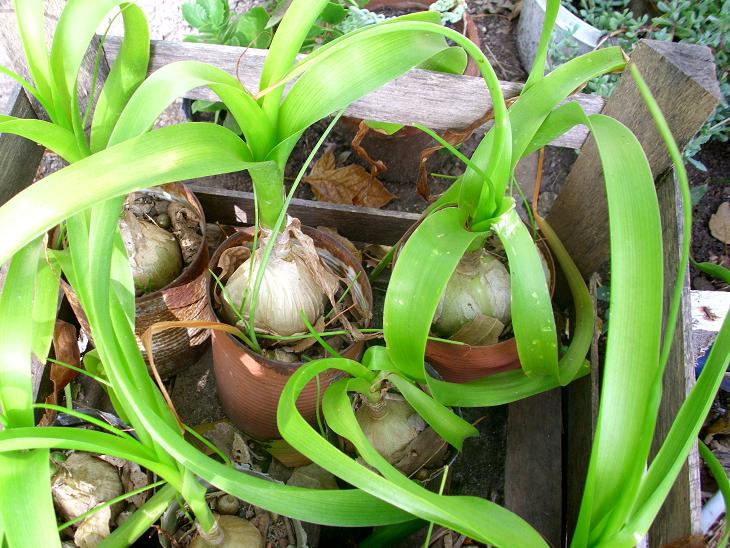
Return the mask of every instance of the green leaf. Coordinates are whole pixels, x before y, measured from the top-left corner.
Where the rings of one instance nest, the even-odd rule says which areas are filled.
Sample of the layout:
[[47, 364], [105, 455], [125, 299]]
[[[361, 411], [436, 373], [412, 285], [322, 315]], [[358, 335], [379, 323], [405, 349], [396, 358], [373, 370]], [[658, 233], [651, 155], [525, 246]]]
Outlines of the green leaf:
[[466, 68], [468, 61], [468, 57], [463, 48], [455, 46], [446, 49], [435, 55], [420, 65], [419, 69], [452, 74], [463, 74]]
[[14, 0], [13, 4], [15, 9], [18, 27], [29, 70], [39, 95], [43, 98], [43, 102], [51, 119], [55, 121], [55, 112], [52, 106], [52, 97], [49, 58], [46, 41], [44, 6], [43, 0]]
[[[389, 356], [396, 367], [410, 378], [420, 380], [425, 379], [424, 360], [426, 343], [435, 311], [451, 276], [464, 253], [483, 234], [468, 231], [464, 226], [466, 214], [461, 209], [447, 208], [430, 215], [418, 226], [402, 248], [392, 273], [384, 305], [383, 328]], [[412, 267], [418, 263], [418, 270]]]
[[443, 38], [437, 35], [398, 30], [395, 24], [370, 27], [380, 33], [357, 34], [327, 50], [327, 54], [320, 55], [307, 69], [287, 94], [280, 108], [278, 135], [280, 140], [300, 131], [313, 123], [403, 74], [411, 68], [424, 62], [445, 49]]
[[228, 14], [228, 5], [227, 0], [197, 0], [198, 3], [204, 8], [207, 13], [207, 21], [213, 26], [217, 28], [223, 26], [223, 25]]
[[236, 23], [236, 35], [242, 45], [249, 47], [264, 49], [269, 46], [271, 39], [270, 35], [266, 30], [266, 26], [269, 16], [265, 9], [261, 7], [254, 7], [249, 10], [240, 16]]
[[55, 328], [56, 313], [59, 301], [59, 283], [61, 271], [59, 264], [50, 264], [49, 259], [45, 253], [40, 253], [37, 268], [32, 315], [33, 319], [32, 333], [33, 337], [32, 350], [39, 362], [44, 363], [48, 355]]
[[709, 185], [705, 183], [705, 184], [698, 185], [691, 188], [691, 202], [692, 208], [696, 206], [709, 189]]
[[31, 383], [31, 353], [34, 333], [33, 310], [35, 283], [41, 252], [42, 243], [40, 239], [31, 242], [15, 255], [10, 263], [5, 279], [0, 297], [0, 324], [3, 328], [0, 332], [0, 402], [8, 427], [32, 426], [34, 422], [32, 406], [33, 398]]
[[381, 122], [366, 120], [366, 123], [370, 128], [378, 130], [388, 135], [392, 135], [404, 127], [402, 124], [398, 124], [385, 122]]
[[[76, 212], [82, 211], [100, 201], [159, 184], [245, 169], [253, 166], [244, 143], [229, 131], [221, 127], [210, 124], [189, 123], [160, 129], [130, 140], [95, 154], [42, 179], [15, 196], [0, 209], [0, 228], [6, 236], [0, 242], [0, 262], [6, 262], [15, 251]], [[82, 181], [84, 185], [84, 192], [69, 192]], [[27, 211], [35, 211], [34, 216], [28, 216]]]
[[147, 73], [149, 58], [149, 31], [144, 12], [137, 6], [133, 4], [126, 4], [123, 9], [122, 13], [124, 24], [124, 36], [119, 53], [114, 63], [111, 67], [95, 107], [90, 137], [92, 151], [97, 151], [106, 147], [114, 127], [130, 97], [144, 79]]
[[730, 358], [730, 321], [726, 318], [723, 323], [703, 370], [687, 398], [680, 408], [663, 444], [648, 469], [627, 523], [619, 535], [625, 538], [634, 538], [635, 533], [642, 537], [647, 531], [673, 485], [696, 439], [726, 372]]
[[130, 137], [135, 137], [148, 130], [164, 109], [176, 99], [195, 87], [207, 86], [221, 98], [229, 112], [237, 121], [255, 158], [264, 159], [274, 144], [274, 132], [272, 124], [253, 98], [243, 90], [239, 81], [227, 72], [207, 64], [196, 61], [180, 61], [162, 67], [144, 81], [130, 99], [120, 117], [110, 139], [110, 143], [115, 144]]
[[[509, 117], [511, 129], [512, 151], [509, 170], [513, 170], [518, 161], [526, 155], [526, 150], [545, 120], [562, 101], [587, 81], [594, 77], [623, 67], [625, 63], [620, 47], [599, 49], [576, 58], [560, 66], [521, 94], [519, 99], [509, 108]], [[476, 217], [475, 229], [486, 225], [487, 221], [494, 216], [506, 191], [508, 177], [495, 177], [488, 172], [488, 178], [495, 183], [493, 202], [485, 204], [483, 176], [468, 167], [459, 183], [461, 187], [461, 203], [470, 204], [483, 203], [481, 215]], [[479, 144], [472, 156], [472, 161], [480, 166], [494, 165], [492, 152], [493, 128]], [[482, 226], [477, 222], [484, 222]]]
[[720, 265], [710, 262], [703, 262], [699, 263], [692, 260], [692, 264], [701, 271], [710, 276], [718, 279], [729, 285], [730, 283], [730, 270]]
[[197, 100], [192, 101], [191, 110], [193, 114], [200, 112], [212, 113], [222, 111], [220, 110], [225, 110], [225, 105], [220, 101], [216, 101]]
[[354, 416], [347, 393], [347, 378], [330, 386], [325, 394], [323, 405], [328, 422], [335, 432], [352, 441], [361, 456], [380, 471], [383, 476], [357, 463], [323, 438], [303, 419], [295, 405], [298, 396], [309, 381], [327, 369], [336, 368], [347, 372], [356, 377], [367, 376], [369, 372], [359, 364], [346, 359], [330, 358], [311, 362], [299, 368], [289, 380], [280, 398], [277, 419], [279, 428], [285, 438], [293, 447], [342, 479], [425, 520], [438, 523], [486, 543], [508, 546], [547, 546], [539, 534], [520, 518], [495, 504], [475, 497], [442, 496], [428, 491], [411, 481], [382, 459], [367, 441]]
[[512, 207], [494, 221], [492, 227], [502, 243], [507, 255], [510, 273], [511, 315], [518, 353], [523, 369], [528, 376], [538, 376], [547, 375], [559, 379], [557, 344], [557, 336], [550, 295], [542, 265], [536, 246], [527, 228], [519, 217], [512, 202]]
[[80, 68], [89, 45], [97, 29], [108, 13], [125, 1], [123, 0], [71, 0], [66, 5], [59, 19], [53, 39], [50, 55], [50, 65], [54, 107], [58, 118], [57, 122], [69, 129], [73, 129], [79, 140], [85, 142], [78, 109], [78, 101], [76, 95], [76, 83]]
[[5, 495], [0, 498], [0, 523], [3, 529], [5, 546], [14, 547], [38, 546], [49, 547], [61, 546], [56, 524], [51, 491], [49, 467], [49, 453], [48, 449], [29, 451], [24, 446], [22, 450], [0, 454], [0, 491]]
[[478, 436], [479, 432], [474, 426], [462, 419], [414, 385], [394, 373], [386, 377], [398, 390], [418, 413], [442, 438], [461, 451], [464, 438]]
[[[40, 450], [57, 449], [64, 449], [105, 454], [135, 462], [161, 476], [179, 488], [180, 484], [180, 478], [176, 469], [158, 462], [152, 453], [137, 440], [116, 436], [108, 433], [72, 427], [25, 427], [10, 429], [0, 432], [0, 455], [11, 455], [15, 452], [26, 449]], [[48, 462], [46, 461], [44, 470], [48, 470]]]
[[156, 522], [177, 496], [177, 492], [174, 487], [168, 484], [163, 487], [157, 492], [119, 526], [111, 532], [112, 533], [99, 544], [99, 548], [115, 548], [119, 546], [130, 546], [147, 531]]
[[561, 4], [560, 0], [548, 0], [545, 4], [545, 13], [540, 38], [531, 69], [524, 87], [525, 92], [544, 77], [545, 66], [552, 32], [556, 21]]
[[18, 135], [37, 143], [51, 150], [70, 163], [80, 160], [84, 157], [78, 147], [73, 133], [69, 130], [46, 121], [30, 119], [22, 119], [0, 115], [0, 133], [8, 133]]
[[205, 28], [209, 28], [208, 21], [208, 13], [202, 6], [195, 2], [187, 2], [182, 5], [182, 15], [186, 22], [191, 26], [201, 31]]
[[330, 1], [319, 15], [319, 20], [331, 25], [336, 25], [343, 21], [347, 15], [347, 11], [344, 6], [336, 2], [332, 2]]
[[611, 251], [610, 321], [609, 325], [598, 422], [582, 506], [574, 542], [578, 546], [584, 544], [588, 531], [597, 532], [597, 526], [605, 519], [621, 522], [635, 496], [648, 454], [656, 417], [656, 407], [651, 404], [660, 394], [659, 346], [661, 337], [663, 261], [661, 228], [658, 205], [652, 175], [641, 147], [631, 132], [618, 122], [603, 115], [593, 115], [588, 118], [603, 166], [610, 221]]
[[[278, 25], [277, 30], [272, 40], [262, 71], [260, 82], [260, 89], [265, 89], [282, 78], [290, 69], [294, 63], [297, 55], [311, 27], [328, 2], [328, 0], [292, 0]], [[284, 88], [278, 88], [265, 96], [261, 102], [261, 106], [272, 121], [276, 125]]]
[[[523, 399], [562, 386], [557, 379], [548, 376], [536, 377], [527, 377], [521, 369], [517, 370], [499, 373], [474, 381], [461, 384], [450, 383], [427, 376], [426, 380], [435, 399], [448, 406], [469, 407], [481, 407], [502, 405]], [[578, 378], [590, 373], [590, 367], [587, 362], [583, 363], [573, 378]]]
[[717, 484], [720, 492], [722, 493], [726, 509], [725, 516], [725, 532], [718, 545], [723, 548], [727, 545], [728, 537], [730, 534], [730, 513], [727, 512], [727, 508], [730, 508], [730, 481], [722, 463], [720, 461], [710, 449], [703, 441], [699, 440], [698, 447], [700, 454], [705, 462]]

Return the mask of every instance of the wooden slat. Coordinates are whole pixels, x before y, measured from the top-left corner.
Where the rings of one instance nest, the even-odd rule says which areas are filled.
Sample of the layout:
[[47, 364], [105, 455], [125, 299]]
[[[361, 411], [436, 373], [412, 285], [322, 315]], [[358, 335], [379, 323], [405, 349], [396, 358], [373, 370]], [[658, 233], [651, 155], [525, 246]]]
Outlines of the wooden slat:
[[[0, 134], [0, 206], [32, 182], [44, 152], [44, 148], [26, 139], [10, 134]], [[21, 118], [35, 118], [35, 113], [26, 95], [18, 85], [11, 95], [9, 115]]]
[[[631, 56], [632, 60], [640, 69], [668, 122], [673, 135], [681, 148], [692, 138], [712, 113], [720, 97], [713, 58], [709, 48], [697, 45], [641, 40]], [[576, 263], [586, 276], [599, 269], [609, 256], [608, 214], [600, 162], [593, 139], [589, 138], [570, 172], [552, 209], [548, 219], [565, 243]], [[636, 135], [644, 150], [655, 178], [664, 174], [671, 165], [671, 159], [629, 73], [626, 70], [616, 89], [606, 104], [603, 113], [613, 117], [627, 126]]]
[[[691, 319], [689, 291], [689, 271], [686, 267], [682, 290], [679, 316], [671, 347], [671, 351], [662, 382], [662, 400], [653, 440], [650, 458], [655, 456], [666, 438], [678, 411], [695, 382], [695, 358], [692, 346]], [[699, 478], [699, 455], [695, 444], [649, 533], [649, 546], [658, 547], [689, 535], [700, 533], [701, 493]], [[657, 186], [657, 190], [662, 220], [665, 282], [664, 297], [664, 322], [668, 312], [668, 305], [674, 291], [681, 249], [682, 231], [681, 195], [673, 174], [669, 172]]]
[[[306, 225], [315, 227], [322, 225], [336, 228], [340, 234], [354, 241], [391, 245], [397, 241], [420, 216], [410, 213], [341, 205], [298, 199], [293, 199], [288, 211], [291, 216], [298, 218]], [[240, 224], [235, 215], [234, 205], [245, 211], [248, 219], [254, 219], [254, 200], [253, 193], [212, 188], [208, 186], [190, 184], [190, 188], [194, 191], [201, 203], [205, 212], [207, 223]]]
[[[346, 111], [347, 116], [406, 124], [418, 123], [437, 130], [466, 127], [481, 117], [491, 106], [485, 83], [482, 78], [451, 75], [420, 70], [412, 70], [407, 74], [352, 104]], [[258, 92], [259, 77], [267, 51], [209, 44], [183, 43], [160, 41], [152, 41], [150, 69], [154, 71], [172, 62], [184, 60], [195, 60], [207, 62], [237, 76], [245, 87], [253, 93]], [[553, 145], [571, 148], [580, 148], [586, 137], [587, 131], [582, 125], [555, 141]], [[601, 97], [577, 93], [573, 100], [579, 102], [588, 113], [600, 113], [604, 102]], [[104, 46], [107, 59], [111, 63], [118, 53], [120, 42], [119, 37], [108, 37]], [[505, 97], [510, 98], [518, 95], [523, 84], [502, 81], [501, 86]], [[186, 95], [190, 98], [215, 100], [216, 96], [206, 88], [200, 88]]]
[[[641, 40], [630, 59], [641, 71], [655, 95], [680, 146], [684, 146], [702, 125], [714, 109], [720, 95], [710, 50], [703, 46]], [[593, 140], [589, 138], [565, 182], [548, 218], [585, 276], [599, 269], [609, 258], [609, 236], [606, 201], [600, 162]], [[661, 177], [672, 165], [663, 143], [631, 77], [627, 70], [602, 112], [619, 120], [635, 133], [645, 151], [655, 177]], [[696, 460], [693, 452], [689, 468], [682, 472], [656, 523], [662, 524], [650, 532], [650, 543], [655, 546], [691, 534], [696, 526], [696, 507], [698, 492], [695, 484]], [[589, 393], [591, 383], [581, 382], [567, 387], [565, 412], [572, 429], [566, 440], [565, 453], [583, 464], [569, 469], [585, 471], [591, 441], [591, 409], [595, 402]], [[683, 312], [679, 318], [679, 327], [664, 380], [673, 386], [665, 391], [658, 420], [657, 439], [661, 440], [679, 404], [684, 400], [690, 371], [685, 368], [690, 343], [685, 335], [688, 328], [688, 317]], [[663, 217], [667, 224], [663, 234], [669, 267], [665, 295], [671, 286], [671, 274], [677, 263], [677, 209], [674, 195], [660, 190], [660, 201]], [[585, 473], [574, 473], [566, 477], [567, 523], [574, 522], [582, 494]]]
[[553, 546], [561, 546], [563, 530], [562, 491], [562, 403], [560, 390], [553, 390], [508, 405], [506, 456], [504, 478], [505, 506], [527, 521]]

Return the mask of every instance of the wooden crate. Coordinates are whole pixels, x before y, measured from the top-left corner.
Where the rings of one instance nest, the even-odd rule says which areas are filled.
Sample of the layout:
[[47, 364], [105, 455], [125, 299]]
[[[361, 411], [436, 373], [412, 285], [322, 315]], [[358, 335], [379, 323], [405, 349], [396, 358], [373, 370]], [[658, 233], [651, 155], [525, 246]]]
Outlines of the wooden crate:
[[[599, 360], [594, 360], [592, 374], [568, 386], [508, 405], [504, 493], [506, 506], [528, 520], [554, 546], [563, 545], [575, 522], [596, 419], [599, 384]], [[415, 70], [349, 106], [347, 115], [405, 124], [417, 122], [437, 130], [470, 125], [491, 107], [482, 79]], [[706, 47], [642, 40], [631, 57], [653, 90], [679, 145], [683, 147], [711, 114], [720, 97], [711, 53]], [[576, 128], [551, 144], [581, 150], [579, 155], [548, 217], [587, 279], [610, 258], [607, 210], [599, 159], [594, 145], [585, 127]], [[681, 213], [668, 155], [629, 74], [624, 75], [610, 100], [578, 93], [569, 100], [580, 102], [588, 113], [605, 112], [627, 125], [637, 136], [647, 154], [657, 185], [664, 226], [664, 250], [667, 268], [665, 295], [671, 292], [679, 254]], [[331, 225], [349, 239], [392, 245], [416, 219], [418, 215], [294, 199], [290, 212], [308, 226]], [[214, 45], [152, 41], [151, 71], [177, 60], [203, 60], [238, 75], [246, 87], [255, 92], [266, 51]], [[700, 503], [698, 455], [693, 450], [650, 533], [649, 545], [659, 546], [698, 531]], [[690, 338], [689, 291], [685, 283], [680, 319], [664, 379], [664, 391], [654, 449], [658, 447], [694, 380], [694, 360]], [[14, 136], [0, 134], [0, 204], [32, 182], [43, 152], [42, 148]], [[234, 223], [234, 204], [253, 215], [253, 195], [192, 184], [209, 222]], [[19, 73], [27, 76], [11, 10], [0, 9], [0, 34]], [[17, 92], [8, 110], [12, 115], [31, 118], [44, 115], [23, 92]], [[119, 49], [120, 39], [109, 37], [104, 46], [106, 58], [101, 64], [102, 81]], [[93, 55], [87, 56], [87, 74], [79, 80], [82, 93], [88, 96]], [[518, 95], [521, 83], [502, 82], [502, 90], [507, 98]], [[64, 2], [52, 0], [47, 3], [51, 21]], [[208, 90], [193, 90], [189, 98], [213, 99]], [[1, 9], [10, 1], [0, 0]]]

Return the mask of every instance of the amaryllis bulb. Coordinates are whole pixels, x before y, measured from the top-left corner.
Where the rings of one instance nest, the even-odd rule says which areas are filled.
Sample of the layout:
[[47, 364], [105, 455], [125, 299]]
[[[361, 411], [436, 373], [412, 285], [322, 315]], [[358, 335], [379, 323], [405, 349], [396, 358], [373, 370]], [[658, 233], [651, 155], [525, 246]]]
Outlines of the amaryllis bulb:
[[433, 332], [442, 337], [450, 337], [468, 322], [480, 314], [495, 318], [504, 324], [509, 323], [511, 316], [510, 274], [498, 258], [481, 249], [464, 255], [449, 281], [436, 313], [433, 324]]
[[258, 529], [248, 520], [232, 515], [219, 515], [216, 520], [216, 526], [210, 533], [206, 534], [199, 531], [190, 544], [190, 548], [263, 548], [265, 544], [264, 539]]
[[159, 227], [152, 222], [137, 219], [133, 213], [126, 211], [124, 216], [119, 223], [121, 233], [129, 259], [136, 291], [141, 292], [155, 291], [167, 285], [178, 277], [183, 267], [182, 257], [179, 244], [173, 234]]
[[356, 412], [356, 418], [363, 432], [379, 454], [392, 464], [398, 461], [404, 448], [426, 428], [423, 420], [416, 412], [401, 396], [393, 394], [386, 394], [379, 402], [374, 404], [367, 402], [360, 406]]
[[[254, 324], [257, 331], [284, 336], [305, 333], [308, 329], [301, 316], [302, 311], [312, 326], [323, 315], [326, 303], [338, 288], [338, 279], [326, 269], [320, 260], [312, 239], [301, 232], [298, 221], [290, 219], [290, 224], [278, 236], [264, 273], [256, 303]], [[267, 239], [265, 235], [260, 240], [260, 246], [252, 256], [234, 271], [225, 286], [230, 302], [237, 306], [243, 303], [239, 310], [244, 320], [249, 318], [249, 302]], [[229, 323], [241, 327], [239, 317], [224, 298], [223, 317]]]

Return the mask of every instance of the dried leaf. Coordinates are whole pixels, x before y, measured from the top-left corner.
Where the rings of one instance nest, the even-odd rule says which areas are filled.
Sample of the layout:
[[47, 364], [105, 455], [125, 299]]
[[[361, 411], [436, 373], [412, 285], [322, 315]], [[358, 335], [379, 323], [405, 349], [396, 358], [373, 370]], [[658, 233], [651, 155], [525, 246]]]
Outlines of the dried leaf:
[[313, 192], [318, 200], [341, 204], [378, 208], [383, 207], [396, 197], [387, 190], [379, 180], [371, 175], [362, 167], [354, 164], [343, 167], [337, 169], [333, 152], [327, 151], [314, 165], [310, 175], [302, 179], [311, 186]]
[[[57, 318], [54, 330], [53, 339], [54, 356], [57, 361], [80, 367], [80, 355], [76, 327]], [[51, 363], [50, 376], [53, 385], [53, 389], [46, 399], [46, 404], [58, 404], [58, 395], [79, 373], [56, 363]], [[43, 426], [51, 425], [55, 420], [57, 413], [48, 409], [39, 423]]]
[[392, 247], [378, 244], [369, 244], [362, 251], [364, 265], [375, 268], [386, 255], [387, 255], [391, 248]]
[[[142, 471], [141, 467], [136, 463], [129, 461], [125, 461], [121, 469], [121, 479], [125, 492], [127, 493], [146, 486], [149, 484], [149, 479], [146, 473]], [[147, 501], [149, 493], [150, 492], [146, 491], [128, 498], [127, 500], [139, 508]]]
[[218, 266], [221, 270], [219, 277], [223, 282], [227, 281], [231, 274], [250, 257], [251, 253], [250, 249], [245, 246], [236, 246], [227, 249], [222, 253], [218, 262]]
[[474, 346], [485, 346], [497, 343], [500, 335], [504, 329], [505, 325], [497, 319], [479, 314], [472, 320], [461, 327], [450, 339], [458, 341]]
[[723, 202], [719, 207], [716, 213], [711, 216], [709, 222], [709, 229], [712, 236], [726, 244], [730, 244], [730, 202]]

